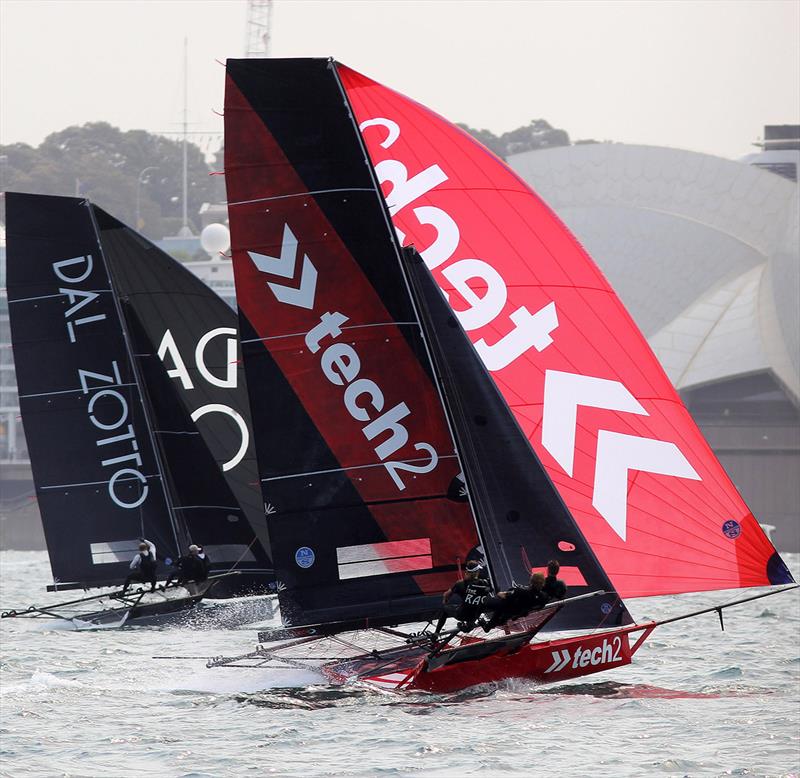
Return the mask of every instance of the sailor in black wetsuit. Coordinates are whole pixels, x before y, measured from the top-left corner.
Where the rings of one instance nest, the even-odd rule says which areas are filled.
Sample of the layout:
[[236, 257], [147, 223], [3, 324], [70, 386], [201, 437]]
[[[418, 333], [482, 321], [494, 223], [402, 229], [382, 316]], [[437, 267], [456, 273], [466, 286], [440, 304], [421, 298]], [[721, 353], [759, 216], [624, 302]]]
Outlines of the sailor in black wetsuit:
[[560, 563], [556, 560], [550, 560], [547, 565], [547, 575], [545, 578], [543, 590], [550, 600], [559, 599], [563, 599], [567, 592], [567, 586], [563, 581], [557, 578], [558, 573], [560, 569]]
[[192, 544], [188, 548], [189, 554], [182, 556], [175, 563], [177, 570], [171, 572], [164, 585], [166, 588], [176, 577], [178, 585], [183, 585], [190, 581], [200, 583], [206, 581], [208, 576], [209, 561], [199, 546]]
[[479, 624], [486, 632], [495, 627], [503, 625], [510, 620], [520, 618], [535, 610], [541, 609], [548, 601], [548, 597], [543, 590], [545, 581], [544, 575], [540, 573], [532, 573], [529, 587], [515, 587], [499, 594], [486, 602], [486, 610], [492, 610], [492, 616], [487, 620], [482, 620]]
[[201, 562], [203, 566], [204, 574], [202, 578], [202, 582], [206, 580], [210, 571], [211, 563], [210, 559], [206, 553], [204, 548], [200, 545], [198, 552], [198, 558]]
[[150, 583], [151, 587], [150, 591], [154, 591], [157, 579], [156, 574], [157, 567], [156, 552], [156, 548], [154, 544], [148, 540], [142, 538], [140, 543], [138, 552], [131, 561], [130, 566], [131, 573], [127, 577], [123, 586], [122, 593], [124, 594], [127, 589], [132, 582]]
[[[472, 629], [476, 620], [484, 609], [485, 600], [491, 596], [492, 590], [490, 582], [479, 575], [483, 569], [482, 565], [477, 561], [467, 562], [464, 578], [456, 583], [443, 594], [443, 607], [433, 636], [437, 638], [448, 617], [455, 617], [459, 622], [459, 630], [468, 631]], [[459, 602], [449, 602], [454, 596], [458, 598]]]

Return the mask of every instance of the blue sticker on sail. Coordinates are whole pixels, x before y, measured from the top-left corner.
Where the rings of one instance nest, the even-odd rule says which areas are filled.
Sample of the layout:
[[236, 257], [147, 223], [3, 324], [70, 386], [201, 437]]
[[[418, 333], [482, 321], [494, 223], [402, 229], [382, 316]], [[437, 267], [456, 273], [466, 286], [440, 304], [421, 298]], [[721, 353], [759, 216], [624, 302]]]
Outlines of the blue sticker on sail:
[[298, 566], [304, 569], [311, 567], [315, 561], [315, 553], [310, 547], [299, 547], [295, 554], [295, 561]]
[[606, 602], [601, 605], [601, 612], [606, 615], [607, 615], [611, 612], [612, 608], [612, 607], [611, 603]]
[[741, 533], [741, 525], [736, 521], [731, 519], [725, 522], [722, 526], [722, 531], [725, 536], [731, 539], [737, 539]]

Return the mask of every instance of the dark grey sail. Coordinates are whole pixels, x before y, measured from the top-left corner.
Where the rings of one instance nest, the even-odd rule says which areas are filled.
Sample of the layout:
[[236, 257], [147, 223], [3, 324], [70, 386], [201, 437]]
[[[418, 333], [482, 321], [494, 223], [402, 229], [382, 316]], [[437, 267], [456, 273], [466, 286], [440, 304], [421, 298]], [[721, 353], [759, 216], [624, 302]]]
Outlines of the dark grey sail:
[[93, 206], [101, 242], [126, 323], [150, 408], [154, 437], [159, 446], [176, 519], [192, 542], [202, 545], [211, 560], [214, 573], [235, 569], [241, 574], [218, 583], [214, 589], [214, 597], [266, 590], [274, 581], [264, 510], [258, 478], [244, 370], [240, 362], [236, 314], [221, 298], [180, 263], [106, 212]]
[[187, 541], [169, 512], [165, 487], [117, 305], [88, 202], [82, 199], [6, 193], [7, 235], [7, 281], [10, 323], [23, 422], [54, 580], [59, 589], [117, 584], [124, 579], [141, 536], [155, 542], [159, 557], [174, 556]]

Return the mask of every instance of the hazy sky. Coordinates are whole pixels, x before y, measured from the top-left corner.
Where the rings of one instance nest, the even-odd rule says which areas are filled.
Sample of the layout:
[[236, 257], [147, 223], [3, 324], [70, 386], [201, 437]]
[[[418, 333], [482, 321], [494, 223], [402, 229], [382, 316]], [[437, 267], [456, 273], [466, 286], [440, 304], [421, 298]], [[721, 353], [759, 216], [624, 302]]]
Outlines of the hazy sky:
[[[751, 144], [769, 123], [800, 123], [800, 0], [757, 0], [578, 2], [447, 0], [274, 0], [273, 56], [332, 56], [435, 109], [450, 119], [501, 133], [540, 117], [568, 131], [572, 137], [678, 147], [736, 158], [753, 150]], [[212, 111], [222, 109], [224, 73], [217, 60], [244, 55], [246, 1], [237, 0], [0, 0], [0, 143], [26, 142], [36, 146], [47, 134], [73, 124], [104, 120], [126, 129], [173, 132], [180, 128], [183, 98], [183, 37], [189, 38], [189, 119], [193, 132], [221, 133], [222, 122]], [[194, 136], [208, 148], [214, 137]]]

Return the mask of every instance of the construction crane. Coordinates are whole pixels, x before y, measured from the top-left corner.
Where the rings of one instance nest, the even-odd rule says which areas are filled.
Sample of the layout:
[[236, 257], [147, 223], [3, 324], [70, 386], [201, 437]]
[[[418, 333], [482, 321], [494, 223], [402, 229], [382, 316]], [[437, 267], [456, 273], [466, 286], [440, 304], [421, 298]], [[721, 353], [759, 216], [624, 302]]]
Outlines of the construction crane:
[[247, 5], [246, 39], [245, 44], [245, 57], [250, 58], [268, 57], [270, 52], [273, 0], [248, 0]]

